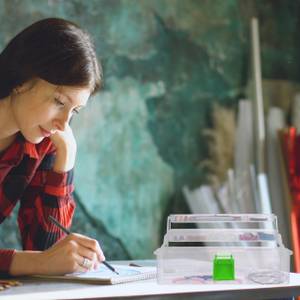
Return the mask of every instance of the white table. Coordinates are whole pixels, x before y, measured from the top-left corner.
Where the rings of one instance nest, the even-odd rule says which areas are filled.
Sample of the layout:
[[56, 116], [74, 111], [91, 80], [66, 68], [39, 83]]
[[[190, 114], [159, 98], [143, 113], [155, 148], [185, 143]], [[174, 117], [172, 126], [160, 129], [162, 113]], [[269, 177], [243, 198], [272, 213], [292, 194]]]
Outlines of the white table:
[[[46, 299], [114, 299], [122, 298], [155, 300], [162, 299], [199, 299], [201, 296], [201, 300], [210, 299], [216, 300], [221, 299], [279, 299], [300, 295], [300, 274], [291, 273], [289, 284], [275, 285], [260, 285], [256, 284], [242, 285], [231, 285], [227, 284], [221, 285], [158, 285], [156, 280], [151, 280], [108, 286], [103, 286], [73, 283], [59, 282], [47, 282], [36, 280], [24, 280], [22, 286], [13, 288], [0, 292], [0, 300], [27, 299], [33, 300], [37, 299], [41, 300]], [[113, 263], [118, 264], [121, 262], [114, 262]], [[130, 263], [124, 261], [121, 263]], [[148, 260], [145, 265], [149, 264]]]

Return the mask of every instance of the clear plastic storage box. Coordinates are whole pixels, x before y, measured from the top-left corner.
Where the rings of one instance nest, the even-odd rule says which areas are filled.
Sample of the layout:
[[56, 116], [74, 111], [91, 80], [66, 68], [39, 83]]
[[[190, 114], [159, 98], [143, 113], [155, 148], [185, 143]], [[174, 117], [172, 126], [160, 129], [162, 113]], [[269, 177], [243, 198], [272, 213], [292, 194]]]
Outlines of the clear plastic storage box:
[[289, 279], [291, 251], [283, 246], [281, 237], [278, 231], [276, 215], [256, 214], [190, 214], [188, 215], [169, 215], [167, 223], [167, 229], [162, 246], [154, 252], [157, 257], [157, 275], [158, 283], [194, 283], [198, 284], [231, 283], [251, 283], [272, 284], [287, 283]]

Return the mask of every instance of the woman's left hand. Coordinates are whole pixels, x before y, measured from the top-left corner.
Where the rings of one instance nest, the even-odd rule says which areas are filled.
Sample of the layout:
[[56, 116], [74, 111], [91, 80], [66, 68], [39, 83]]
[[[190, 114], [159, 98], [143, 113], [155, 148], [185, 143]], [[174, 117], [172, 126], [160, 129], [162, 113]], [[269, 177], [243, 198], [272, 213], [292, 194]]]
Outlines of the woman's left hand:
[[50, 136], [50, 138], [56, 148], [56, 159], [53, 168], [53, 170], [60, 173], [62, 172], [66, 172], [70, 170], [74, 167], [76, 155], [77, 147], [76, 141], [71, 128], [68, 123], [64, 131], [58, 131], [54, 134]]

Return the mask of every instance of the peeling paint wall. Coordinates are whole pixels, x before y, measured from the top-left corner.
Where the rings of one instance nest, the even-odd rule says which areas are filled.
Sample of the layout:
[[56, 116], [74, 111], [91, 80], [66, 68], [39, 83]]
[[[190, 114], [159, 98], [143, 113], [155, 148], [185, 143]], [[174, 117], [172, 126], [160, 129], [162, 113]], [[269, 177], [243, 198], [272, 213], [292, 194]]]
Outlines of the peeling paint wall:
[[[243, 96], [249, 73], [249, 19], [252, 14], [259, 16], [262, 44], [262, 69], [265, 78], [284, 79], [296, 81], [300, 80], [298, 27], [300, 1], [290, 0], [263, 0], [259, 1], [237, 0], [89, 0], [83, 1], [63, 0], [0, 0], [0, 17], [1, 21], [0, 44], [1, 49], [21, 29], [39, 19], [54, 16], [73, 20], [90, 32], [95, 41], [98, 55], [104, 66], [105, 85], [103, 91], [91, 99], [89, 105], [72, 123], [78, 142], [78, 153], [76, 171], [76, 196], [78, 207], [74, 221], [74, 230], [95, 237], [100, 241], [108, 259], [137, 258], [149, 258], [161, 242], [161, 235], [165, 228], [165, 216], [172, 212], [184, 212], [186, 208], [180, 191], [184, 184], [195, 186], [205, 181], [205, 173], [199, 164], [208, 156], [206, 143], [201, 134], [203, 129], [210, 126], [210, 112], [212, 103], [217, 102], [234, 107], [238, 99]], [[0, 226], [0, 247], [17, 247], [18, 243], [15, 220], [16, 210], [13, 216]]]

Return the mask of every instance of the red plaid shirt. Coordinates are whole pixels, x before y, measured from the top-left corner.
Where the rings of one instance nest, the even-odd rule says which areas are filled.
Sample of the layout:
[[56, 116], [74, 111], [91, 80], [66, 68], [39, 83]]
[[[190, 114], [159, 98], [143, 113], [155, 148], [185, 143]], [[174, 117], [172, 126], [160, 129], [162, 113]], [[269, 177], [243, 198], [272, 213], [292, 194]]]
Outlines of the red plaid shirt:
[[[18, 225], [20, 230], [22, 241], [23, 250], [43, 250], [48, 248], [64, 236], [64, 233], [48, 220], [48, 216], [51, 215], [57, 219], [61, 224], [68, 228], [70, 227], [75, 207], [75, 203], [72, 196], [73, 188], [73, 170], [66, 173], [57, 173], [51, 170], [55, 157], [55, 149], [50, 139], [46, 138], [39, 144], [28, 143], [20, 133], [13, 144], [8, 147], [0, 156], [0, 224], [5, 218], [10, 215], [17, 202], [20, 201], [20, 208], [18, 214]], [[8, 274], [10, 266], [15, 249], [0, 249], [0, 274], [4, 275]]]

